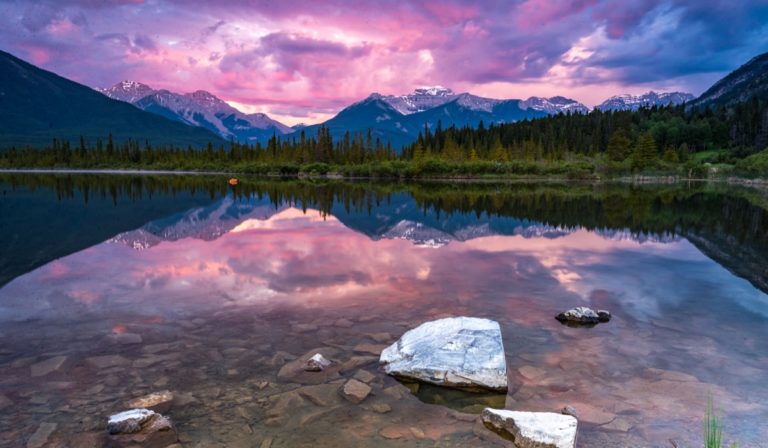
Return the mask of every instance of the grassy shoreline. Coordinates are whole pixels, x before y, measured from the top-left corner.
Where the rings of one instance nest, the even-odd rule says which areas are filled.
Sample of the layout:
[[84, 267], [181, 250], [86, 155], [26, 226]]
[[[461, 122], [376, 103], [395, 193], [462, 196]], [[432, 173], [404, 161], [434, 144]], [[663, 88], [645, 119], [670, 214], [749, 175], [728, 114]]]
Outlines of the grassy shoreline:
[[272, 178], [301, 178], [400, 181], [436, 181], [469, 183], [484, 182], [558, 182], [571, 181], [596, 183], [609, 182], [644, 184], [672, 184], [684, 182], [709, 183], [720, 183], [768, 188], [768, 177], [746, 177], [730, 175], [686, 176], [678, 171], [669, 172], [604, 175], [593, 173], [577, 175], [573, 173], [545, 174], [524, 174], [508, 173], [490, 174], [486, 173], [474, 174], [435, 173], [423, 174], [396, 172], [388, 170], [384, 173], [374, 171], [367, 173], [344, 170], [334, 170], [332, 166], [322, 170], [312, 169], [308, 170], [301, 166], [296, 169], [285, 170], [283, 166], [273, 166], [271, 171], [266, 166], [256, 170], [230, 168], [180, 169], [158, 168], [68, 168], [62, 167], [40, 168], [0, 168], [0, 173], [55, 174], [163, 175], [241, 175]]

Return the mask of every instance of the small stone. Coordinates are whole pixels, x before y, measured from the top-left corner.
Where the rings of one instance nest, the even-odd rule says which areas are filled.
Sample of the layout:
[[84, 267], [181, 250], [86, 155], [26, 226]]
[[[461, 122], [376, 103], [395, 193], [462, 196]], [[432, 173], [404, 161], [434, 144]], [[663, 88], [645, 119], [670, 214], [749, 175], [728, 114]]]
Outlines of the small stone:
[[371, 406], [371, 408], [373, 411], [378, 413], [383, 414], [390, 412], [392, 410], [390, 406], [388, 404], [384, 403], [376, 403]]
[[405, 427], [397, 426], [393, 425], [382, 428], [379, 432], [379, 435], [386, 439], [392, 440], [399, 439], [411, 434], [409, 429]]
[[273, 438], [271, 437], [265, 437], [267, 438], [263, 439], [260, 445], [260, 448], [271, 448], [273, 442]]
[[595, 311], [587, 307], [577, 307], [558, 314], [555, 318], [562, 323], [571, 326], [593, 326], [599, 323], [602, 323], [610, 321], [611, 315], [608, 311], [604, 310]]
[[572, 406], [568, 405], [566, 405], [560, 412], [564, 415], [569, 415], [578, 418], [577, 410]]
[[304, 367], [304, 371], [315, 372], [319, 372], [330, 366], [332, 363], [324, 357], [321, 353], [316, 353], [307, 361]]
[[174, 397], [171, 391], [166, 390], [158, 392], [152, 393], [132, 400], [127, 403], [127, 407], [132, 408], [138, 408], [149, 409], [161, 413], [169, 411]]
[[99, 369], [104, 369], [109, 367], [122, 366], [129, 364], [131, 362], [127, 359], [119, 355], [106, 355], [104, 356], [97, 356], [86, 358], [86, 362], [90, 364]]
[[623, 432], [628, 432], [632, 428], [632, 424], [621, 418], [617, 418], [606, 424], [601, 426], [600, 428], [610, 431]]
[[51, 435], [57, 428], [57, 423], [41, 423], [33, 434], [27, 442], [26, 447], [29, 448], [41, 448], [45, 446], [48, 442], [48, 440]]
[[262, 390], [269, 386], [270, 383], [267, 381], [260, 381], [255, 384], [255, 385], [257, 389], [261, 391]]
[[350, 379], [343, 385], [342, 390], [342, 395], [349, 401], [355, 404], [362, 402], [370, 393], [372, 389], [366, 384], [354, 379]]
[[348, 319], [344, 318], [340, 318], [334, 322], [334, 326], [345, 328], [353, 327], [354, 323]]
[[527, 365], [522, 367], [518, 368], [518, 372], [527, 379], [532, 380], [541, 377], [545, 375], [546, 371], [542, 369]]
[[57, 356], [48, 359], [44, 361], [39, 362], [30, 366], [31, 374], [32, 377], [37, 377], [44, 376], [59, 369], [63, 365], [67, 359], [67, 356]]
[[371, 373], [366, 370], [358, 370], [353, 377], [354, 378], [365, 383], [369, 383], [373, 381], [376, 377], [375, 375]]

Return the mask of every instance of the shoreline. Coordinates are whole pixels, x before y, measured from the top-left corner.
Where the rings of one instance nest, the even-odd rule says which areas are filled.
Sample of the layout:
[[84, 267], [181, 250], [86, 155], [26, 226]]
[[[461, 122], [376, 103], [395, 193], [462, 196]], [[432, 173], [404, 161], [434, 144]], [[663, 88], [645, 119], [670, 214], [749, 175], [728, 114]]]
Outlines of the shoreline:
[[768, 188], [768, 178], [757, 178], [753, 179], [732, 176], [726, 177], [698, 178], [681, 177], [676, 175], [628, 175], [606, 178], [595, 177], [571, 178], [567, 176], [483, 176], [479, 177], [467, 176], [425, 176], [421, 177], [347, 176], [333, 172], [322, 174], [312, 174], [300, 173], [294, 174], [272, 173], [261, 174], [233, 171], [156, 170], [134, 169], [46, 169], [39, 168], [29, 169], [18, 169], [0, 168], [0, 174], [96, 174], [119, 175], [181, 175], [204, 176], [239, 176], [275, 178], [352, 180], [405, 181], [437, 181], [469, 183], [516, 182], [526, 181], [537, 182], [602, 183], [663, 184], [677, 184], [682, 182], [709, 183], [715, 183], [744, 186], [756, 188]]

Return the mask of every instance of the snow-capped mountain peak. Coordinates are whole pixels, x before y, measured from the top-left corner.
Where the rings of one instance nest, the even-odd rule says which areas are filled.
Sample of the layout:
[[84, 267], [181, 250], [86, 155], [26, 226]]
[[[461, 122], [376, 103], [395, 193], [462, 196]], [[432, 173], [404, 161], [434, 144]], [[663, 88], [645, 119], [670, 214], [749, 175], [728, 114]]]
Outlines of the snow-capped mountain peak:
[[443, 96], [451, 96], [455, 93], [450, 89], [442, 86], [436, 85], [438, 86], [425, 86], [415, 89], [413, 95]]
[[589, 112], [589, 108], [583, 104], [574, 100], [561, 96], [555, 96], [550, 98], [536, 97], [531, 97], [524, 101], [521, 100], [520, 107], [526, 109], [528, 108], [545, 112], [549, 114], [568, 113], [581, 113], [585, 114]]
[[222, 100], [209, 92], [202, 90], [198, 90], [196, 91], [185, 95], [188, 96], [199, 104], [203, 105], [214, 106], [218, 106], [229, 111], [230, 109], [235, 110], [227, 104]]
[[274, 120], [262, 113], [244, 114], [215, 95], [205, 90], [198, 90], [190, 93], [180, 94], [163, 89], [155, 90], [144, 84], [133, 81], [122, 81], [107, 89], [96, 89], [102, 93], [114, 99], [128, 102], [139, 108], [189, 125], [206, 128], [226, 139], [232, 138], [241, 142], [263, 141], [275, 134], [281, 135], [291, 133], [293, 129]]
[[155, 92], [154, 89], [147, 85], [139, 82], [128, 80], [123, 80], [108, 88], [97, 88], [96, 90], [111, 98], [118, 100], [132, 103], [141, 99], [142, 98]]
[[696, 97], [688, 93], [680, 92], [674, 92], [658, 93], [654, 91], [650, 91], [640, 95], [623, 94], [612, 96], [595, 108], [604, 111], [631, 110], [635, 111], [641, 108], [660, 106], [678, 105], [692, 100]]

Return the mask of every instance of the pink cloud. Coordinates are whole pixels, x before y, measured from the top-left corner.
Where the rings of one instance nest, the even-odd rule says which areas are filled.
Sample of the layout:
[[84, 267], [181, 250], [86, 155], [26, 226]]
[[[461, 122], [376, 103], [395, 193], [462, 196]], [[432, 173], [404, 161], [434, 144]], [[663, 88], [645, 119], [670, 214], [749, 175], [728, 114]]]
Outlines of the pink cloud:
[[[478, 92], [492, 90], [507, 98], [527, 97], [534, 89], [541, 94], [594, 98], [597, 94], [580, 93], [589, 88], [606, 97], [605, 86], [635, 92], [658, 80], [674, 79], [678, 88], [702, 89], [697, 85], [686, 86], [687, 75], [727, 71], [762, 50], [768, 42], [758, 33], [768, 16], [768, 9], [758, 4], [731, 8], [709, 0], [700, 5], [677, 1], [637, 0], [614, 2], [603, 0], [526, 0], [521, 2], [489, 1], [480, 5], [458, 0], [352, 1], [345, 0], [280, 2], [261, 0], [217, 2], [198, 0], [159, 0], [151, 4], [140, 1], [42, 0], [31, 5], [20, 2], [5, 4], [0, 21], [0, 46], [47, 69], [92, 86], [105, 86], [130, 77], [156, 87], [177, 91], [208, 90], [226, 100], [250, 106], [264, 112], [281, 114], [287, 119], [330, 113], [375, 91], [386, 94], [401, 94], [423, 84], [440, 84]], [[551, 71], [575, 45], [596, 33], [604, 33], [604, 39], [591, 39], [590, 55], [569, 64], [568, 79], [551, 80]], [[653, 42], [666, 53], [649, 59], [646, 42]], [[691, 33], [708, 39], [695, 39]]]

